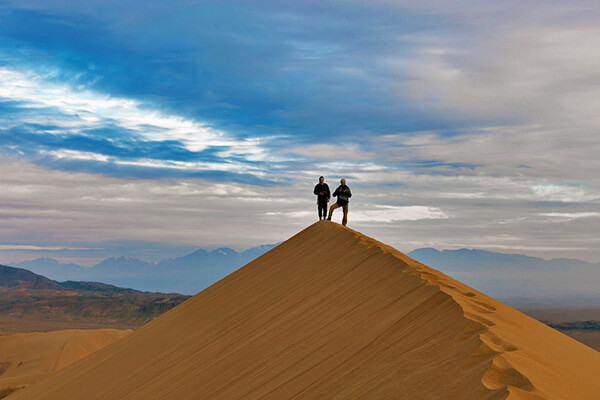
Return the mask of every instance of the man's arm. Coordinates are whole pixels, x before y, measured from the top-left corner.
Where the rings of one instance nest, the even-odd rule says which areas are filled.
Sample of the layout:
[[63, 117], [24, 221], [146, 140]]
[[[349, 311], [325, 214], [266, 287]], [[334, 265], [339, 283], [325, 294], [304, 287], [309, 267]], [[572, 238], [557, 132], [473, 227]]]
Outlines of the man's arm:
[[352, 197], [351, 191], [349, 187], [347, 187], [346, 190], [346, 194], [348, 198]]
[[326, 195], [328, 200], [328, 202], [331, 197], [331, 193], [328, 185], [326, 185]]
[[320, 185], [317, 184], [314, 189], [313, 193], [316, 195], [317, 195], [319, 194], [318, 190], [318, 186]]
[[338, 195], [339, 191], [339, 187], [337, 188], [336, 189], [333, 194], [333, 197], [336, 197]]

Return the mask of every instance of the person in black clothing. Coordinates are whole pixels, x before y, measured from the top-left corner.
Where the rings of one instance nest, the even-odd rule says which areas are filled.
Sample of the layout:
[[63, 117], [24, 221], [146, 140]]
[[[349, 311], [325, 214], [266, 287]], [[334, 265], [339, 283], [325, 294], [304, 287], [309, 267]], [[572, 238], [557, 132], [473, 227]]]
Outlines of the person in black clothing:
[[346, 227], [347, 221], [348, 207], [349, 199], [352, 195], [350, 189], [346, 184], [345, 178], [340, 180], [341, 185], [337, 188], [333, 194], [334, 197], [337, 197], [337, 202], [330, 207], [329, 211], [328, 220], [331, 220], [333, 210], [342, 207], [343, 209], [343, 216], [342, 225]]
[[319, 179], [319, 183], [315, 186], [314, 190], [314, 194], [317, 195], [317, 199], [319, 220], [326, 218], [327, 214], [327, 204], [330, 200], [331, 195], [330, 190], [328, 185], [324, 183], [324, 178], [322, 175]]

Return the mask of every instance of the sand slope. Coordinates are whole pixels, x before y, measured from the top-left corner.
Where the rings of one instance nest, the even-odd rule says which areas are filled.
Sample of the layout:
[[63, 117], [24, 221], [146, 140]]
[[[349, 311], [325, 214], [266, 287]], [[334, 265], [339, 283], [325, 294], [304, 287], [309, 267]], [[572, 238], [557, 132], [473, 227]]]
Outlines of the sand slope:
[[335, 223], [323, 221], [312, 225], [289, 240], [113, 345], [103, 349], [41, 382], [13, 395], [10, 399], [224, 399], [490, 399], [598, 399], [600, 391], [600, 353], [595, 351], [519, 312], [411, 259], [394, 249]]
[[129, 330], [102, 329], [82, 330], [67, 330], [39, 333], [23, 333], [0, 336], [0, 388], [11, 386], [22, 386], [40, 380], [52, 372], [60, 370], [97, 350], [122, 338], [133, 331]]

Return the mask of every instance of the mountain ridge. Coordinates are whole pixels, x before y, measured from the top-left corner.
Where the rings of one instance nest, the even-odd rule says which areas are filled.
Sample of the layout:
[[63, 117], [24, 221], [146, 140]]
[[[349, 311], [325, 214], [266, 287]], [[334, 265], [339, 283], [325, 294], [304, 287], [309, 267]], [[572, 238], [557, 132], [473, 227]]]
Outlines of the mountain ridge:
[[156, 293], [139, 291], [96, 282], [85, 282], [75, 281], [57, 282], [24, 269], [0, 265], [0, 317], [3, 321], [2, 332], [6, 329], [16, 332], [22, 331], [24, 326], [38, 326], [40, 330], [46, 330], [47, 326], [62, 328], [94, 327], [137, 328], [151, 319], [181, 303], [189, 297], [176, 293]]
[[[477, 249], [438, 250], [431, 248], [420, 248], [406, 254], [453, 277], [515, 306], [587, 306], [600, 304], [600, 296], [593, 283], [600, 281], [600, 265], [576, 259], [562, 258], [545, 259], [521, 254], [509, 254]], [[60, 264], [56, 260], [45, 258], [15, 264], [56, 280], [77, 280], [98, 281], [122, 287], [130, 287], [140, 290], [194, 294], [270, 249], [274, 245], [263, 245], [240, 252], [227, 248], [221, 248], [210, 251], [200, 249], [180, 257], [164, 259], [154, 264], [128, 256], [108, 258], [90, 268], [81, 267], [75, 268], [73, 264]], [[545, 271], [544, 275], [540, 277], [537, 271]]]
[[191, 253], [178, 257], [164, 259], [156, 263], [144, 261], [130, 256], [109, 257], [90, 267], [84, 267], [73, 263], [63, 264], [51, 258], [42, 258], [16, 263], [14, 265], [58, 281], [72, 280], [81, 281], [96, 281], [123, 287], [131, 287], [137, 290], [157, 292], [174, 292], [188, 294], [194, 294], [230, 273], [241, 266], [274, 247], [276, 245], [262, 245], [242, 251], [238, 251], [230, 248], [223, 247], [208, 251], [204, 249], [199, 249]]
[[537, 263], [549, 263], [553, 264], [558, 263], [572, 263], [593, 266], [600, 266], [600, 263], [594, 263], [574, 258], [566, 258], [562, 257], [547, 259], [539, 257], [516, 253], [503, 253], [480, 249], [458, 248], [460, 249], [446, 249], [440, 250], [430, 247], [418, 248], [407, 253], [407, 255], [416, 257], [419, 256], [427, 256], [435, 254], [474, 254], [491, 258], [512, 260], [521, 261], [534, 261]]
[[499, 253], [476, 249], [438, 250], [431, 248], [415, 249], [408, 254], [412, 257], [445, 273], [456, 279], [513, 305], [522, 307], [531, 306], [588, 306], [600, 304], [600, 294], [597, 290], [596, 282], [600, 281], [600, 264], [594, 264], [575, 259], [554, 258], [549, 260], [525, 255]]

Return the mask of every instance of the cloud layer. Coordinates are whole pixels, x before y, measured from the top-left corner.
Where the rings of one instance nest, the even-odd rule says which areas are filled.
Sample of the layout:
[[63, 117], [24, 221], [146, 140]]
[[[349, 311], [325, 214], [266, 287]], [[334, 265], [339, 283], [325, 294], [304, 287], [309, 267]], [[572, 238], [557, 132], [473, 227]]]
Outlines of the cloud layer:
[[27, 248], [102, 248], [101, 241], [119, 240], [179, 246], [226, 245], [244, 247], [281, 241], [315, 219], [312, 185], [324, 174], [332, 187], [345, 176], [353, 190], [350, 219], [353, 227], [405, 250], [427, 246], [446, 248], [468, 247], [523, 252], [544, 257], [567, 256], [598, 262], [599, 153], [600, 59], [597, 54], [599, 7], [588, 2], [461, 2], [450, 5], [438, 1], [412, 2], [237, 2], [105, 3], [21, 0], [0, 2], [0, 208], [3, 221], [0, 237], [0, 253], [23, 259]]

